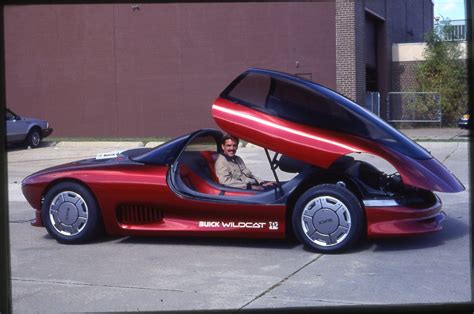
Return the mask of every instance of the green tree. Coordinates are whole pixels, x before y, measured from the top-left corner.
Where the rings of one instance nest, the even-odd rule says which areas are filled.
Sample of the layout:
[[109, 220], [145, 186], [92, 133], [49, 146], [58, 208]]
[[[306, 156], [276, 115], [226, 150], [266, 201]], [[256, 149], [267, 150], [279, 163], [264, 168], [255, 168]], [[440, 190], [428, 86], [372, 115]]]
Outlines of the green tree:
[[421, 91], [430, 92], [438, 92], [440, 95], [442, 114], [442, 121], [444, 126], [453, 126], [462, 113], [467, 109], [467, 72], [465, 60], [461, 60], [462, 52], [459, 41], [450, 41], [453, 29], [448, 20], [443, 20], [435, 30], [426, 36], [427, 47], [424, 52], [425, 61], [419, 64], [416, 71], [416, 76], [417, 82]]

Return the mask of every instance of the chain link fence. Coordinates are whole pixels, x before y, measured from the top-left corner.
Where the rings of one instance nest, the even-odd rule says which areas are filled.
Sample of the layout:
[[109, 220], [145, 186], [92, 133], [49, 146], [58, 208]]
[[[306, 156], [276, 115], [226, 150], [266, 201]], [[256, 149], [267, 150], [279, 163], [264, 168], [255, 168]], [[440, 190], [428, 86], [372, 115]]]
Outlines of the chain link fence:
[[387, 121], [393, 123], [438, 123], [441, 127], [442, 118], [441, 99], [439, 93], [433, 92], [391, 92], [387, 94]]

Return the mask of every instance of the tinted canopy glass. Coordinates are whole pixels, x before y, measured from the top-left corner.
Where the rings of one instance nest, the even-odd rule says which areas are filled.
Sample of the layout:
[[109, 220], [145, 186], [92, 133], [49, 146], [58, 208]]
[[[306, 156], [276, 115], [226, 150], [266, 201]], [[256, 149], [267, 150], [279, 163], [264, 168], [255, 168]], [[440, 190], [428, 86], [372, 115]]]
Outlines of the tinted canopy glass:
[[349, 134], [376, 141], [413, 158], [422, 159], [428, 159], [432, 158], [428, 152], [378, 117], [345, 97], [327, 88], [310, 81], [295, 76], [273, 71], [253, 69], [241, 75], [228, 86], [220, 96], [226, 99], [286, 120], [322, 129]]

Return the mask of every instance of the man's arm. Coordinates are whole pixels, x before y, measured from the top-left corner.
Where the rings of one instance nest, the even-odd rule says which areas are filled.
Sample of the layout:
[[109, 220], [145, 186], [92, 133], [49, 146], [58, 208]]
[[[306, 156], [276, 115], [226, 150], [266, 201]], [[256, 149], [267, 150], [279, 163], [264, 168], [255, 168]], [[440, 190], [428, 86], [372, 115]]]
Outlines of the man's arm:
[[256, 180], [258, 184], [260, 184], [265, 181], [264, 180], [254, 175], [249, 168], [247, 168], [243, 160], [243, 159], [238, 156], [236, 156], [237, 163], [238, 163], [240, 168], [241, 168], [243, 174], [249, 178]]

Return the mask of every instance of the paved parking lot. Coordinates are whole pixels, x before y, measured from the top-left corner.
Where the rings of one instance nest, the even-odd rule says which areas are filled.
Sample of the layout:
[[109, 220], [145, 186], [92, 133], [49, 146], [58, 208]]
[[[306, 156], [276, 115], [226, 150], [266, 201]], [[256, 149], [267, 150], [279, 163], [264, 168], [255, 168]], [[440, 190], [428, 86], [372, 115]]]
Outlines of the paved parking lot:
[[[94, 243], [83, 245], [62, 245], [49, 237], [45, 229], [29, 226], [35, 214], [21, 194], [21, 180], [27, 175], [42, 168], [74, 160], [93, 156], [97, 153], [135, 147], [142, 143], [94, 143], [82, 145], [64, 143], [32, 150], [10, 149], [8, 153], [8, 171], [13, 309], [15, 313], [34, 312], [171, 310], [206, 309], [242, 309], [313, 306], [389, 304], [410, 304], [468, 302], [471, 298], [469, 237], [470, 239], [468, 142], [422, 142], [422, 144], [462, 181], [468, 190], [455, 194], [440, 194], [448, 217], [441, 232], [416, 238], [362, 241], [352, 250], [343, 254], [327, 255], [311, 253], [294, 241], [182, 238], [104, 238]], [[240, 149], [239, 153], [255, 173], [271, 179], [262, 149], [249, 147]], [[375, 161], [382, 168], [386, 166], [383, 162]]]

